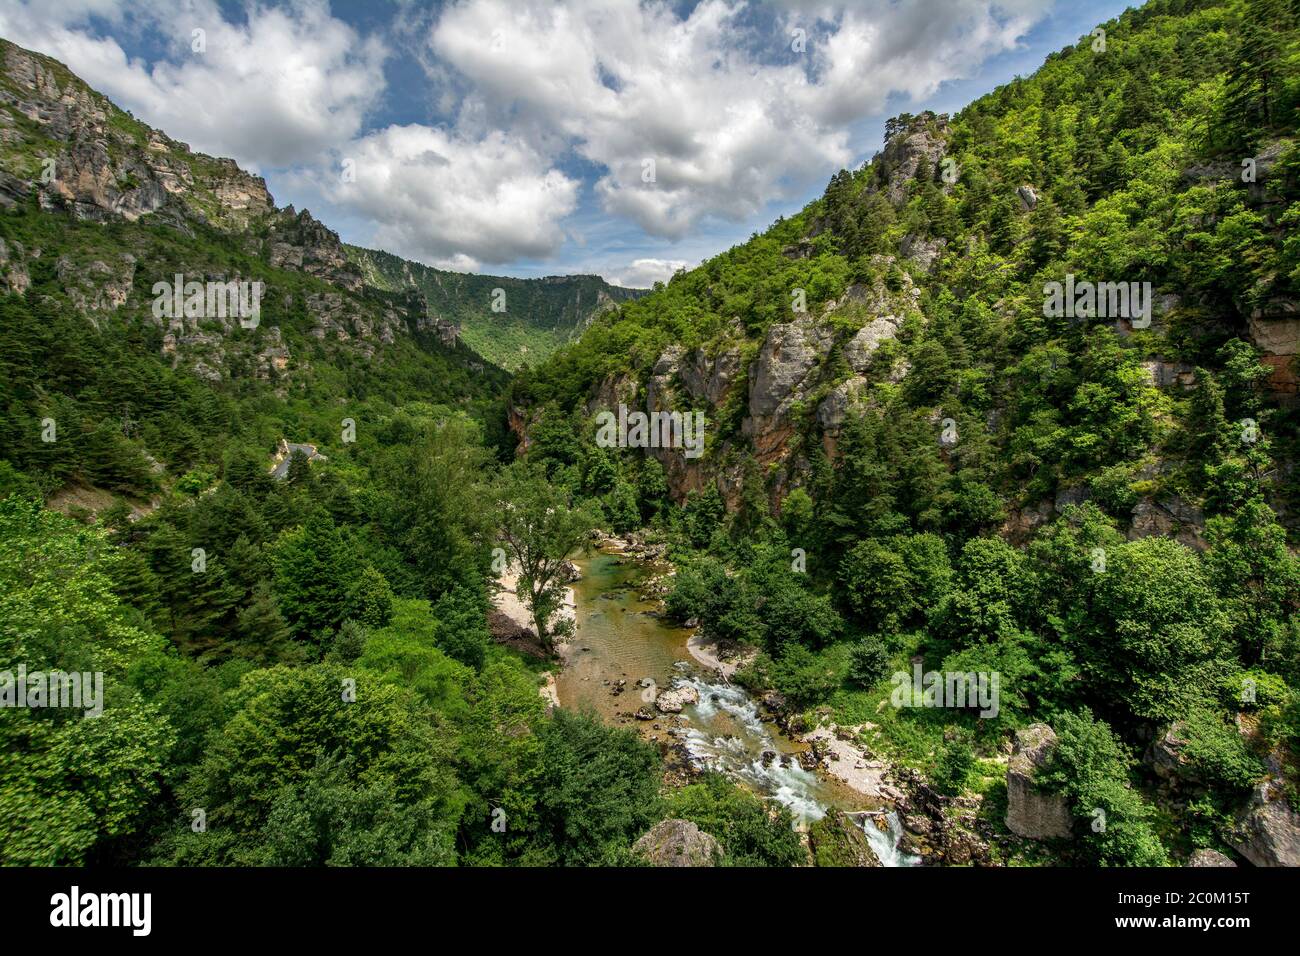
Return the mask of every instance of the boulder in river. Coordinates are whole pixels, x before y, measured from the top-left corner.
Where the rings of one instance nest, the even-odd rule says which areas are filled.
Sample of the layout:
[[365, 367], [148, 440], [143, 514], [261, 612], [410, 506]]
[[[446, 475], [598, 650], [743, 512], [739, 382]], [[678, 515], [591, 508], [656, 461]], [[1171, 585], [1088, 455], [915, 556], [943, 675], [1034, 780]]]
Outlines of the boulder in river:
[[634, 844], [634, 851], [643, 857], [652, 865], [658, 867], [699, 867], [716, 865], [722, 856], [721, 846], [715, 837], [699, 829], [697, 825], [689, 821], [680, 819], [667, 819], [656, 824]]
[[697, 703], [699, 699], [698, 691], [692, 686], [687, 683], [673, 689], [659, 694], [656, 699], [655, 706], [663, 713], [680, 713], [684, 706]]
[[1035, 771], [1047, 763], [1056, 745], [1056, 735], [1048, 725], [1039, 722], [1017, 732], [1014, 749], [1008, 765], [1007, 778], [1008, 807], [1005, 821], [1009, 830], [1023, 837], [1038, 840], [1070, 837], [1072, 830], [1072, 818], [1065, 796], [1040, 791], [1035, 782]]
[[843, 813], [832, 812], [811, 824], [808, 833], [809, 846], [815, 865], [825, 867], [878, 867], [882, 865], [865, 834], [859, 825]]

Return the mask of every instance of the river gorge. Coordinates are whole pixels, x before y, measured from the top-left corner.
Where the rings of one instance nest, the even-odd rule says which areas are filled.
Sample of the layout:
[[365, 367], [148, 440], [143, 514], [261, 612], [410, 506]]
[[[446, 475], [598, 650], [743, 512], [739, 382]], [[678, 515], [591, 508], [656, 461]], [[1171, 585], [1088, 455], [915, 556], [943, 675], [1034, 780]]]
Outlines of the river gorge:
[[[635, 727], [664, 750], [681, 754], [694, 769], [719, 771], [762, 797], [787, 807], [801, 828], [833, 811], [852, 814], [884, 866], [914, 866], [919, 860], [897, 849], [902, 827], [896, 811], [878, 798], [859, 793], [820, 768], [805, 769], [798, 757], [809, 745], [792, 739], [765, 716], [748, 692], [694, 659], [687, 646], [693, 630], [672, 626], [660, 618], [660, 603], [641, 594], [648, 580], [667, 568], [623, 554], [608, 545], [577, 562], [582, 577], [572, 584], [576, 634], [562, 649], [563, 666], [555, 680], [560, 705], [572, 709], [591, 709], [608, 723]], [[662, 713], [655, 707], [656, 696], [672, 690], [685, 701], [679, 713]]]

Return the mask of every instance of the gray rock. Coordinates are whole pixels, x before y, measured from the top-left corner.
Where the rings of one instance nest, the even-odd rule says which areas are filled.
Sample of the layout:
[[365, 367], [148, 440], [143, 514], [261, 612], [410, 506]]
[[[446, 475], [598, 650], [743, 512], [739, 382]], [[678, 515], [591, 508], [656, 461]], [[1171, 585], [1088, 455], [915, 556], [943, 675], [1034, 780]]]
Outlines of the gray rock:
[[1212, 849], [1200, 849], [1193, 853], [1186, 864], [1188, 867], [1199, 868], [1216, 867], [1220, 868], [1237, 866], [1238, 865], [1225, 855]]
[[702, 348], [693, 350], [685, 356], [678, 366], [677, 373], [688, 394], [697, 402], [705, 402], [716, 407], [721, 403], [740, 369], [740, 353], [737, 347], [720, 350], [712, 359]]
[[1008, 803], [1006, 825], [1013, 832], [1023, 837], [1038, 840], [1070, 837], [1073, 821], [1065, 796], [1041, 792], [1034, 782], [1035, 772], [1048, 762], [1056, 744], [1056, 736], [1048, 724], [1036, 723], [1017, 732], [1013, 752], [1008, 764], [1007, 779]]
[[900, 242], [899, 252], [901, 256], [916, 263], [923, 269], [928, 272], [932, 271], [935, 263], [947, 244], [947, 240], [940, 238], [930, 238], [914, 233], [909, 233]]
[[749, 414], [755, 418], [772, 417], [785, 410], [801, 393], [801, 389], [813, 370], [830, 349], [833, 334], [809, 317], [802, 317], [792, 322], [773, 325], [769, 330], [750, 374]]
[[671, 714], [680, 713], [685, 706], [697, 703], [699, 699], [698, 693], [694, 687], [688, 684], [684, 684], [676, 688], [658, 694], [655, 701], [656, 708], [662, 713], [667, 713]]
[[1143, 499], [1136, 504], [1131, 513], [1131, 524], [1127, 537], [1131, 540], [1154, 536], [1171, 537], [1188, 547], [1203, 551], [1207, 546], [1203, 533], [1205, 519], [1203, 511], [1197, 506], [1188, 502], [1178, 495], [1171, 495], [1158, 501]]
[[1091, 498], [1091, 492], [1087, 485], [1081, 484], [1058, 489], [1054, 502], [1056, 512], [1063, 512], [1065, 508], [1072, 505], [1079, 506]]
[[848, 411], [858, 400], [859, 391], [867, 380], [861, 376], [855, 376], [836, 386], [817, 407], [817, 420], [825, 432], [837, 432], [847, 417]]
[[1182, 721], [1175, 721], [1151, 742], [1144, 756], [1144, 760], [1160, 778], [1168, 780], [1178, 780], [1189, 779], [1184, 750], [1188, 742], [1184, 734], [1186, 724]]
[[933, 172], [946, 152], [947, 117], [927, 112], [916, 117], [906, 126], [891, 136], [880, 156], [888, 173], [886, 194], [892, 205], [900, 206], [906, 201], [908, 186], [923, 161]]
[[633, 845], [634, 851], [656, 867], [704, 867], [716, 865], [721, 860], [722, 850], [716, 838], [700, 829], [692, 822], [680, 819], [667, 819], [656, 824]]
[[871, 357], [882, 343], [895, 337], [901, 324], [901, 319], [893, 315], [885, 315], [874, 319], [856, 333], [844, 347], [844, 357], [854, 371], [861, 374], [867, 370]]
[[1285, 796], [1273, 781], [1267, 781], [1256, 788], [1248, 805], [1238, 814], [1232, 831], [1226, 835], [1228, 844], [1256, 867], [1300, 867], [1300, 816], [1290, 806]]

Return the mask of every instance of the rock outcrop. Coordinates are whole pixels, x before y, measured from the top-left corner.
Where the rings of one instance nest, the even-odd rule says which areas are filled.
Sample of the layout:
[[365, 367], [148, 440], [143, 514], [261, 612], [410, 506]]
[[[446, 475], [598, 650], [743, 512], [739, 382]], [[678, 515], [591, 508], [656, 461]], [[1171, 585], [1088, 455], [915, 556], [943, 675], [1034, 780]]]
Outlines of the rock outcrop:
[[635, 842], [632, 849], [655, 867], [704, 867], [717, 865], [722, 857], [722, 849], [716, 838], [698, 828], [697, 824], [681, 819], [667, 819], [656, 824]]
[[1073, 821], [1066, 799], [1058, 794], [1047, 793], [1039, 789], [1035, 782], [1035, 772], [1047, 763], [1056, 745], [1056, 736], [1048, 724], [1036, 723], [1017, 732], [1013, 751], [1008, 765], [1007, 778], [1008, 806], [1005, 822], [1009, 830], [1023, 837], [1037, 840], [1066, 838], [1071, 835]]
[[1131, 540], [1154, 536], [1171, 537], [1194, 550], [1206, 550], [1207, 544], [1202, 534], [1205, 523], [1205, 515], [1201, 508], [1177, 495], [1170, 495], [1156, 500], [1145, 498], [1139, 501], [1132, 509], [1131, 525], [1127, 536]]
[[[861, 827], [846, 815], [839, 812], [831, 812], [811, 825], [808, 831], [809, 846], [815, 866], [823, 867], [878, 867], [882, 865]], [[866, 825], [875, 825], [869, 820]]]
[[8, 244], [0, 238], [0, 282], [10, 293], [23, 294], [30, 285], [30, 277], [26, 263], [27, 254], [23, 244], [15, 241]]
[[750, 368], [748, 414], [742, 425], [742, 433], [752, 441], [757, 459], [765, 464], [780, 458], [793, 431], [791, 412], [793, 405], [804, 397], [813, 380], [813, 374], [830, 349], [833, 339], [832, 331], [809, 316], [800, 316], [791, 322], [772, 325], [757, 356]]
[[1256, 787], [1249, 802], [1239, 813], [1227, 838], [1228, 844], [1256, 867], [1300, 867], [1300, 815], [1290, 805], [1281, 787], [1274, 781], [1267, 781]]
[[906, 203], [908, 185], [915, 177], [922, 163], [933, 173], [945, 154], [948, 120], [946, 116], [925, 112], [913, 118], [903, 128], [887, 127], [888, 141], [881, 155], [887, 174], [887, 180], [884, 191], [891, 204], [897, 207]]
[[1296, 357], [1300, 352], [1300, 302], [1286, 297], [1270, 297], [1250, 311], [1248, 323], [1252, 342], [1265, 353], [1260, 357], [1261, 362], [1270, 366], [1273, 370], [1268, 382], [1270, 389], [1279, 395], [1293, 395], [1300, 391], [1300, 380], [1295, 367]]
[[304, 272], [318, 277], [353, 292], [359, 291], [364, 283], [360, 270], [349, 261], [337, 234], [314, 218], [307, 209], [298, 213], [289, 205], [275, 220], [267, 241], [269, 263], [275, 267]]
[[[122, 113], [101, 95], [67, 72], [58, 62], [0, 40], [3, 67], [0, 100], [40, 127], [44, 137], [58, 145], [58, 152], [44, 153], [37, 164], [7, 180], [0, 192], [0, 204], [9, 205], [35, 191], [42, 208], [65, 210], [78, 219], [101, 221], [120, 219], [132, 221], [146, 215], [162, 215], [178, 223], [188, 217], [233, 230], [244, 228], [254, 218], [275, 209], [263, 179], [244, 172], [233, 161], [192, 154], [188, 147]], [[12, 128], [4, 130], [4, 140], [16, 143], [22, 134]]]
[[1189, 779], [1189, 770], [1184, 751], [1188, 742], [1185, 735], [1185, 722], [1176, 720], [1150, 743], [1144, 756], [1145, 763], [1152, 768], [1155, 774], [1165, 780], [1176, 781]]

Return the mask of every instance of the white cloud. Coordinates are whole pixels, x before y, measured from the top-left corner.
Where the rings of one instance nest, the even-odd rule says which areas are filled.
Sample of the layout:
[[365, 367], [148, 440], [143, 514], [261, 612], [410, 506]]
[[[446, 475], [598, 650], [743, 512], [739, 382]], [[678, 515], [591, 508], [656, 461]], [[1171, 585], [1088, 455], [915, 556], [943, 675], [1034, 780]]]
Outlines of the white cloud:
[[[989, 56], [1013, 47], [1052, 0], [922, 0], [909, 4], [872, 0], [837, 9], [825, 4], [796, 4], [779, 21], [746, 19], [745, 4], [705, 0], [683, 19], [666, 4], [619, 0], [463, 0], [448, 7], [429, 33], [430, 49], [440, 64], [452, 66], [467, 83], [460, 125], [499, 124], [534, 143], [540, 151], [558, 152], [568, 146], [606, 170], [594, 185], [605, 211], [630, 218], [651, 234], [676, 239], [688, 234], [705, 215], [739, 222], [852, 160], [847, 125], [883, 110], [890, 92], [920, 98], [945, 81], [968, 74]], [[807, 53], [792, 54], [790, 30], [806, 23]], [[642, 181], [647, 158], [655, 160], [654, 183]]]
[[[246, 24], [229, 24], [211, 0], [192, 0], [180, 5], [154, 0], [128, 5], [96, 0], [61, 5], [42, 0], [3, 0], [0, 4], [0, 32], [14, 42], [58, 58], [92, 86], [154, 126], [204, 152], [231, 157], [250, 168], [277, 168], [325, 162], [328, 152], [358, 133], [365, 112], [376, 103], [384, 88], [383, 63], [388, 51], [377, 40], [363, 40], [351, 27], [332, 16], [323, 0], [299, 0], [286, 8], [248, 7]], [[157, 34], [166, 40], [170, 58], [150, 65], [129, 58], [114, 37], [96, 37], [88, 30], [87, 14], [105, 18], [117, 30], [138, 30]], [[196, 28], [205, 32], [206, 51], [193, 52], [191, 39]]]
[[656, 258], [637, 258], [624, 268], [602, 274], [606, 281], [614, 285], [630, 288], [650, 288], [657, 282], [667, 283], [677, 271], [688, 267], [688, 262], [684, 260], [668, 260]]
[[344, 158], [355, 163], [355, 181], [345, 182], [336, 174], [325, 183], [330, 201], [367, 216], [378, 225], [373, 241], [385, 249], [441, 267], [470, 271], [482, 263], [500, 264], [520, 258], [541, 258], [553, 255], [564, 241], [560, 221], [574, 210], [579, 183], [553, 168], [527, 144], [498, 131], [475, 140], [424, 125], [392, 126], [359, 139], [348, 147]]
[[[400, 4], [387, 29], [388, 42], [362, 35], [332, 14], [325, 0], [291, 0], [275, 7], [248, 0], [241, 22], [226, 21], [216, 0], [0, 0], [0, 35], [61, 59], [84, 79], [148, 122], [205, 152], [231, 156], [252, 169], [279, 170], [281, 181], [310, 185], [349, 218], [374, 224], [370, 242], [435, 265], [464, 270], [556, 255], [565, 245], [565, 220], [577, 210], [585, 179], [606, 220], [629, 220], [650, 234], [673, 241], [716, 225], [701, 220], [751, 221], [772, 203], [802, 195], [836, 169], [855, 162], [852, 124], [884, 111], [891, 93], [918, 99], [1015, 45], [1054, 0], [860, 0], [847, 6], [809, 0], [787, 0], [776, 10], [735, 0], [703, 0], [686, 14], [660, 0], [453, 0], [443, 9]], [[444, 125], [365, 125], [386, 122], [384, 62], [407, 41], [417, 44], [429, 78], [423, 99], [451, 121]], [[612, 279], [635, 286], [668, 277], [679, 260], [644, 258], [613, 269]], [[150, 64], [123, 51], [149, 48], [161, 39], [168, 53]], [[356, 182], [339, 183], [337, 163], [345, 157], [357, 162]], [[791, 30], [807, 30], [807, 53], [790, 51]], [[189, 50], [193, 28], [206, 30], [206, 53]], [[644, 182], [645, 160], [654, 160], [654, 182]]]

